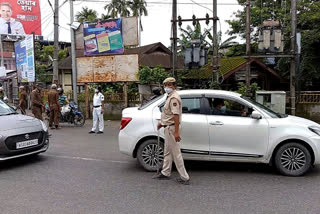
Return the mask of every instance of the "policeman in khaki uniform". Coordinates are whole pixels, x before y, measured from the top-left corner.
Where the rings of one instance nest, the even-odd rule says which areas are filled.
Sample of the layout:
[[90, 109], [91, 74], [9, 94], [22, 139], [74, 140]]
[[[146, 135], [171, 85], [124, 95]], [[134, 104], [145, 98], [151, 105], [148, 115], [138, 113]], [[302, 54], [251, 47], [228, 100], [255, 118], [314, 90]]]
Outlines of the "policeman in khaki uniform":
[[30, 96], [31, 104], [31, 109], [34, 116], [36, 118], [40, 120], [43, 120], [42, 114], [44, 109], [44, 107], [41, 95], [41, 86], [37, 84], [32, 88], [35, 89], [31, 92]]
[[163, 179], [169, 179], [171, 173], [173, 160], [179, 173], [181, 177], [176, 180], [182, 184], [188, 185], [190, 179], [188, 174], [186, 171], [180, 148], [180, 139], [181, 141], [180, 132], [180, 127], [182, 111], [182, 106], [181, 99], [176, 90], [176, 80], [172, 77], [164, 80], [163, 85], [164, 83], [165, 90], [168, 95], [163, 111], [161, 115], [161, 123], [158, 124], [158, 129], [164, 127], [165, 141], [164, 155], [164, 159], [163, 168], [160, 174], [156, 175], [154, 178], [162, 180]]
[[[59, 95], [57, 91], [57, 86], [56, 84], [52, 84], [51, 89], [48, 94], [48, 102], [50, 111], [50, 115], [49, 126], [51, 129], [58, 129], [60, 128], [59, 124], [60, 114], [60, 110]], [[56, 126], [53, 126], [53, 122], [54, 124]]]
[[28, 96], [24, 86], [20, 86], [19, 88], [20, 90], [19, 105], [19, 109], [21, 110], [21, 114], [26, 115], [26, 110], [28, 105], [27, 102], [27, 96]]

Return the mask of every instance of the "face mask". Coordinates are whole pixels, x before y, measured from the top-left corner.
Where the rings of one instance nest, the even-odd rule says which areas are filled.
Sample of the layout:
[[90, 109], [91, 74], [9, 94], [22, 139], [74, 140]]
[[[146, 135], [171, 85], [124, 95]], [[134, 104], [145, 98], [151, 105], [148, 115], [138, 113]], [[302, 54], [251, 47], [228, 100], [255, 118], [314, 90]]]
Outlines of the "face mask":
[[98, 93], [99, 92], [98, 89], [95, 89], [95, 93]]
[[226, 106], [222, 106], [221, 108], [221, 112], [225, 113], [226, 111]]
[[165, 92], [168, 94], [169, 94], [174, 90], [171, 88], [166, 87], [165, 89], [164, 87]]

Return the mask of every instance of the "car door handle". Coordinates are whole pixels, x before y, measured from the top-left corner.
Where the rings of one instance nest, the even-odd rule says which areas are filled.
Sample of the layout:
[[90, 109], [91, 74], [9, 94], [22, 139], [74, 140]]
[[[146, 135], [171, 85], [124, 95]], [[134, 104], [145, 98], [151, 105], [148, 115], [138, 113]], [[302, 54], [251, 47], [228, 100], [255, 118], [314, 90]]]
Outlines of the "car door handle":
[[208, 124], [213, 125], [220, 125], [218, 126], [224, 125], [224, 123], [220, 121], [214, 121], [216, 122], [211, 122]]

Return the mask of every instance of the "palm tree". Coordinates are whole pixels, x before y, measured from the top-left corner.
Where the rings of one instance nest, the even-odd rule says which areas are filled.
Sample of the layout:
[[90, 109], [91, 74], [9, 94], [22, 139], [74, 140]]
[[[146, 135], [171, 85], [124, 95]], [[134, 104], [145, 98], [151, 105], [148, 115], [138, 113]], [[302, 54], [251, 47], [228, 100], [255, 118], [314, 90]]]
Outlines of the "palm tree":
[[110, 4], [105, 5], [104, 9], [108, 10], [107, 11], [107, 15], [108, 15], [112, 18], [117, 18], [118, 16], [123, 17], [131, 16], [130, 15], [130, 9], [129, 11], [130, 6], [128, 1], [124, 0], [112, 0]]
[[97, 19], [97, 11], [90, 9], [87, 8], [89, 7], [83, 7], [81, 12], [78, 12], [76, 15], [76, 17], [77, 21], [81, 22], [86, 21], [93, 21]]
[[110, 15], [106, 14], [102, 14], [101, 16], [101, 20], [106, 20], [112, 18]]
[[148, 12], [146, 8], [147, 4], [145, 0], [134, 0], [129, 2], [130, 8], [133, 13], [133, 16], [135, 16], [139, 17], [139, 23], [141, 31], [143, 31], [141, 19], [141, 16], [148, 16]]

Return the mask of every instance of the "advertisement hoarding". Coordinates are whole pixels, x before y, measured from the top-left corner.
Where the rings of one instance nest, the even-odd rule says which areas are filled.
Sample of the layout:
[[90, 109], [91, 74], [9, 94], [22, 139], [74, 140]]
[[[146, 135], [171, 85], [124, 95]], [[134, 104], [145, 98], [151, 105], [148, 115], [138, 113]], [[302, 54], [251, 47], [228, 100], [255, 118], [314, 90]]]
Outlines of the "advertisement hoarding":
[[101, 55], [116, 54], [121, 54], [124, 52], [124, 48], [122, 36], [122, 19], [120, 18], [118, 19], [114, 19], [102, 21], [91, 22], [87, 22], [83, 23], [83, 28], [84, 50], [84, 54], [87, 56]]
[[91, 83], [102, 82], [127, 82], [138, 81], [137, 74], [139, 69], [138, 60], [138, 55], [135, 54], [131, 55], [121, 55], [107, 56], [85, 57], [81, 57], [77, 58], [77, 82], [84, 83], [88, 83], [93, 82]]
[[15, 44], [15, 54], [18, 79], [19, 82], [35, 82], [35, 74], [34, 53], [34, 40], [33, 35], [27, 35], [25, 39], [17, 42]]
[[17, 34], [21, 35], [26, 34], [32, 34], [33, 32], [37, 35], [41, 35], [41, 21], [40, 4], [40, 0], [0, 0], [1, 11], [0, 16], [1, 14], [0, 21], [0, 34]]

